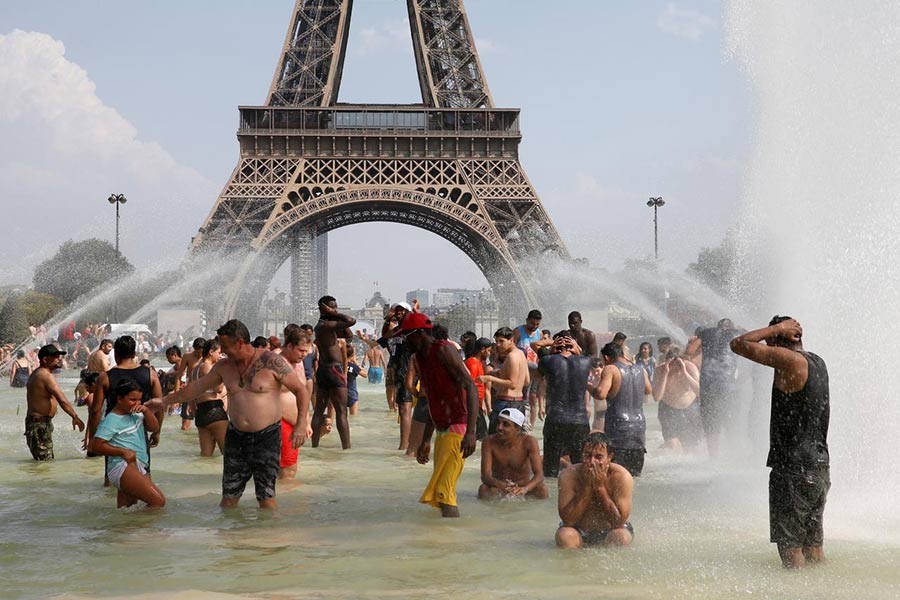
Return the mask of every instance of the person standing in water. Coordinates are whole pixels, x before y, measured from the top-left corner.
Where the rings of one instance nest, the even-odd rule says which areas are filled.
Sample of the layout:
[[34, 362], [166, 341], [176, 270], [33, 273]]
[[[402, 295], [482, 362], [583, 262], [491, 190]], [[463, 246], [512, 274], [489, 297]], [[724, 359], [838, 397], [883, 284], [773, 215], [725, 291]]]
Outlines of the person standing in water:
[[824, 561], [823, 517], [827, 494], [830, 488], [829, 455], [827, 440], [830, 413], [829, 380], [825, 362], [817, 355], [804, 350], [802, 343], [802, 327], [796, 320], [785, 316], [774, 316], [767, 327], [742, 334], [729, 343], [733, 352], [752, 361], [774, 369], [770, 426], [770, 447], [766, 466], [771, 468], [769, 487], [770, 541], [776, 544], [784, 568], [798, 568]]
[[228, 412], [229, 420], [224, 449], [221, 508], [236, 508], [249, 480], [253, 477], [259, 508], [276, 509], [275, 486], [280, 466], [281, 450], [281, 385], [294, 394], [298, 410], [298, 418], [294, 428], [292, 446], [298, 449], [306, 440], [308, 412], [308, 400], [304, 387], [291, 366], [282, 356], [270, 351], [252, 347], [248, 328], [240, 321], [232, 318], [217, 330], [218, 340], [227, 358], [217, 362], [209, 373], [178, 391], [163, 398], [154, 398], [153, 403], [161, 407], [183, 401], [224, 383], [228, 396]]
[[530, 381], [527, 361], [524, 353], [517, 348], [513, 341], [514, 332], [509, 327], [501, 327], [495, 332], [494, 337], [497, 356], [502, 363], [501, 369], [479, 377], [480, 383], [491, 384], [492, 388], [491, 412], [489, 420], [488, 434], [496, 433], [497, 421], [500, 411], [506, 408], [515, 408], [524, 413], [529, 424], [525, 431], [530, 430], [530, 407], [523, 393], [527, 392]]
[[53, 372], [60, 367], [65, 352], [53, 345], [44, 345], [38, 352], [40, 366], [31, 373], [26, 384], [26, 395], [27, 409], [25, 421], [25, 438], [29, 449], [35, 461], [48, 461], [54, 459], [54, 454], [52, 434], [54, 430], [52, 420], [60, 406], [72, 419], [73, 428], [83, 432], [86, 426], [79, 417], [54, 378]]
[[447, 340], [436, 340], [432, 335], [432, 321], [422, 313], [409, 313], [402, 322], [398, 334], [415, 354], [420, 373], [420, 382], [428, 399], [429, 419], [415, 458], [422, 465], [430, 460], [432, 434], [437, 430], [435, 445], [433, 474], [419, 502], [439, 508], [443, 517], [459, 517], [456, 487], [464, 465], [464, 460], [474, 452], [476, 445], [476, 424], [478, 405], [477, 389], [456, 348]]
[[86, 369], [92, 372], [100, 373], [108, 371], [110, 366], [108, 357], [113, 348], [113, 342], [109, 339], [103, 339], [97, 349], [89, 355], [88, 361]]
[[[281, 423], [281, 451], [279, 479], [295, 479], [298, 470], [299, 456], [299, 448], [295, 448], [292, 443], [294, 430], [298, 423], [298, 411], [295, 397], [291, 391], [282, 386], [281, 395], [282, 418]], [[281, 349], [281, 355], [293, 369], [304, 389], [308, 391], [306, 380], [305, 358], [309, 355], [312, 347], [312, 340], [308, 333], [295, 324], [288, 324], [284, 329], [284, 343]], [[312, 430], [308, 421], [300, 424], [306, 428], [308, 438], [312, 436]], [[307, 392], [307, 403], [310, 396]]]
[[10, 387], [25, 387], [31, 373], [31, 369], [30, 365], [25, 357], [25, 352], [22, 350], [16, 350], [16, 357], [12, 363], [10, 373]]
[[571, 336], [581, 349], [581, 354], [585, 356], [592, 357], [598, 356], [596, 336], [592, 331], [583, 327], [581, 314], [577, 311], [573, 311], [567, 316], [568, 325], [568, 329], [571, 333]]
[[[175, 391], [178, 391], [182, 385], [181, 381], [183, 375], [188, 383], [194, 380], [195, 367], [203, 359], [202, 352], [206, 341], [203, 337], [198, 337], [193, 340], [192, 347], [192, 351], [183, 356], [176, 370], [176, 376]], [[181, 407], [182, 431], [190, 430], [190, 423], [194, 418], [193, 413], [195, 409], [194, 403], [195, 399], [189, 398]]]
[[[228, 420], [225, 403], [226, 395], [224, 385], [220, 385], [203, 391], [194, 399], [194, 411], [201, 453], [202, 457], [211, 457], [217, 445], [223, 454]], [[191, 376], [191, 380], [197, 380], [209, 373], [221, 357], [221, 348], [219, 343], [215, 338], [205, 341], [202, 350], [202, 358], [195, 366]]]
[[540, 404], [538, 394], [538, 385], [537, 368], [538, 358], [537, 351], [533, 344], [539, 343], [542, 335], [540, 328], [542, 313], [535, 309], [528, 313], [525, 323], [514, 329], [513, 342], [525, 355], [529, 373], [530, 383], [527, 390], [523, 390], [523, 395], [529, 404], [530, 416], [530, 426], [532, 430], [540, 409]]
[[338, 312], [336, 299], [331, 296], [324, 296], [317, 301], [321, 317], [315, 327], [315, 344], [318, 348], [319, 362], [316, 374], [316, 391], [315, 408], [312, 421], [312, 446], [317, 448], [322, 434], [328, 406], [334, 407], [335, 419], [343, 450], [351, 447], [347, 405], [347, 384], [344, 354], [338, 342], [339, 338], [346, 340], [353, 338], [350, 328], [356, 323], [355, 319]]

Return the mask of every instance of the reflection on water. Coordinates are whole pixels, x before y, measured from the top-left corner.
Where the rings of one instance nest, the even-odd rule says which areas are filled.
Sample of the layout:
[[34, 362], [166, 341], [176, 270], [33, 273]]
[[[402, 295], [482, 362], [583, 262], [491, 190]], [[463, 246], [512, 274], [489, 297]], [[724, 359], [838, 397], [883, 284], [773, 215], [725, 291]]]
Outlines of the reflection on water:
[[0, 390], [0, 437], [5, 459], [0, 466], [0, 563], [5, 597], [99, 597], [174, 594], [181, 598], [208, 597], [212, 594], [318, 598], [378, 597], [403, 598], [441, 597], [502, 598], [528, 594], [540, 598], [880, 598], [900, 597], [900, 546], [897, 523], [880, 525], [880, 537], [867, 538], [852, 520], [832, 516], [859, 512], [838, 502], [826, 511], [828, 565], [801, 573], [784, 573], [767, 538], [766, 471], [758, 461], [737, 471], [702, 460], [659, 455], [660, 436], [654, 408], [650, 408], [649, 454], [644, 476], [637, 482], [633, 521], [637, 532], [634, 547], [621, 551], [593, 550], [558, 552], [552, 542], [557, 521], [554, 483], [550, 502], [477, 502], [478, 459], [468, 460], [460, 484], [461, 519], [446, 521], [417, 501], [431, 470], [397, 455], [395, 419], [385, 413], [382, 392], [361, 381], [362, 409], [352, 421], [354, 450], [342, 453], [336, 435], [325, 437], [321, 448], [301, 450], [300, 486], [279, 489], [280, 510], [273, 514], [257, 512], [251, 486], [239, 509], [225, 514], [218, 508], [221, 458], [200, 459], [194, 430], [181, 433], [177, 417], [165, 423], [162, 445], [153, 455], [154, 476], [170, 502], [161, 512], [115, 510], [114, 491], [101, 489], [102, 461], [81, 458], [79, 435], [69, 430], [65, 414], [56, 417], [56, 462], [33, 464], [22, 439], [21, 390]]

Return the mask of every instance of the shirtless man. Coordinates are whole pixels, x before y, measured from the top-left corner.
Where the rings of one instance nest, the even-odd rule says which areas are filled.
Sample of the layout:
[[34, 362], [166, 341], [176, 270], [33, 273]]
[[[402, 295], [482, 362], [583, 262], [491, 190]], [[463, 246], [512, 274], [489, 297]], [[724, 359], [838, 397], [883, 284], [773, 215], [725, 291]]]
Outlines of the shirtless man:
[[25, 421], [25, 437], [29, 449], [35, 461], [48, 461], [54, 459], [52, 434], [54, 430], [52, 420], [56, 414], [59, 406], [72, 417], [73, 430], [84, 431], [85, 425], [60, 388], [52, 373], [59, 368], [66, 353], [53, 345], [45, 345], [38, 352], [40, 366], [29, 376], [26, 386], [27, 411]]
[[665, 357], [665, 361], [656, 367], [652, 383], [653, 397], [659, 404], [658, 416], [662, 429], [665, 447], [678, 451], [696, 446], [701, 438], [702, 423], [697, 396], [699, 392], [699, 369], [691, 362], [681, 356], [680, 348], [671, 346]]
[[89, 356], [86, 369], [91, 372], [100, 373], [108, 371], [110, 367], [108, 356], [113, 348], [113, 342], [109, 339], [103, 339], [97, 349]]
[[[299, 449], [293, 447], [292, 442], [294, 429], [299, 416], [294, 395], [283, 386], [280, 396], [282, 409], [281, 432], [282, 438], [280, 467], [278, 479], [295, 479], [298, 468]], [[284, 342], [280, 354], [288, 363], [295, 372], [305, 391], [307, 391], [304, 360], [311, 350], [312, 342], [311, 337], [295, 324], [289, 324], [284, 330]], [[307, 438], [313, 434], [308, 419], [302, 426], [306, 428]], [[309, 396], [307, 392], [307, 404]]]
[[[367, 365], [367, 378], [369, 383], [376, 384], [381, 384], [383, 380], [384, 368], [384, 357], [383, 350], [379, 347], [369, 347], [365, 354], [365, 358]], [[362, 337], [361, 333], [358, 334]]]
[[178, 391], [163, 398], [152, 400], [153, 405], [163, 406], [185, 401], [221, 384], [225, 385], [228, 396], [228, 413], [229, 421], [224, 450], [221, 508], [236, 507], [248, 481], [253, 476], [259, 507], [265, 509], [276, 509], [275, 485], [279, 469], [281, 453], [281, 385], [291, 391], [295, 398], [298, 416], [291, 441], [292, 447], [299, 448], [306, 441], [308, 413], [308, 399], [303, 385], [292, 368], [282, 356], [266, 350], [253, 348], [248, 328], [240, 321], [232, 319], [216, 330], [221, 347], [228, 358], [218, 361], [207, 374]]
[[[529, 419], [530, 408], [527, 399], [522, 396], [530, 381], [527, 362], [525, 354], [517, 348], [514, 342], [514, 333], [509, 327], [502, 327], [495, 332], [494, 336], [497, 354], [502, 364], [501, 368], [491, 374], [479, 376], [479, 382], [484, 383], [491, 383], [493, 392], [492, 403], [488, 434], [496, 433], [499, 414], [503, 409], [511, 407], [519, 410]], [[526, 427], [527, 432], [531, 427]]]
[[572, 337], [581, 349], [582, 355], [590, 357], [598, 356], [598, 349], [595, 334], [582, 326], [582, 317], [579, 311], [574, 311], [568, 314], [568, 329], [571, 333]]
[[349, 328], [356, 323], [355, 319], [338, 312], [336, 299], [331, 296], [324, 296], [318, 300], [320, 318], [315, 328], [315, 343], [319, 353], [319, 364], [316, 374], [316, 382], [317, 386], [315, 408], [312, 421], [312, 446], [317, 447], [322, 433], [326, 412], [329, 405], [335, 409], [335, 419], [343, 449], [349, 449], [351, 445], [347, 408], [347, 390], [345, 356], [338, 342], [338, 338], [353, 339]]
[[559, 484], [558, 510], [561, 521], [555, 537], [557, 546], [561, 548], [580, 548], [587, 545], [626, 546], [633, 540], [634, 529], [628, 520], [631, 514], [633, 491], [633, 478], [625, 468], [611, 462], [610, 441], [602, 432], [592, 432], [584, 444], [582, 462], [568, 468], [560, 474]]
[[[182, 377], [186, 375], [187, 381], [189, 383], [194, 380], [193, 376], [196, 366], [202, 359], [202, 351], [206, 341], [203, 337], [198, 337], [193, 340], [192, 346], [193, 350], [183, 356], [176, 370], [175, 377], [175, 391], [178, 391], [182, 386]], [[186, 431], [190, 429], [190, 422], [194, 419], [195, 399], [190, 397], [181, 407], [182, 430]]]
[[544, 483], [539, 445], [536, 438], [524, 433], [525, 415], [514, 408], [507, 408], [502, 410], [498, 416], [497, 433], [489, 436], [482, 442], [481, 485], [478, 492], [479, 499], [495, 499], [502, 496], [509, 497], [517, 497], [522, 496], [539, 499], [547, 499], [548, 491]]

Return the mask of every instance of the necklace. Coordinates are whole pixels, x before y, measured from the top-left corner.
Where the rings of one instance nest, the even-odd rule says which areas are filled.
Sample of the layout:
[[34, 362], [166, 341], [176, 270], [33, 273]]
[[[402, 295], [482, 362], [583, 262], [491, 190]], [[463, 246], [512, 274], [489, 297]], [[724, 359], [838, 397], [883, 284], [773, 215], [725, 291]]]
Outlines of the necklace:
[[[249, 363], [243, 370], [239, 372], [239, 387], [244, 389], [245, 385], [243, 378], [243, 376], [248, 370], [256, 361], [256, 353], [254, 350], [254, 354]], [[252, 382], [252, 377], [251, 380]]]

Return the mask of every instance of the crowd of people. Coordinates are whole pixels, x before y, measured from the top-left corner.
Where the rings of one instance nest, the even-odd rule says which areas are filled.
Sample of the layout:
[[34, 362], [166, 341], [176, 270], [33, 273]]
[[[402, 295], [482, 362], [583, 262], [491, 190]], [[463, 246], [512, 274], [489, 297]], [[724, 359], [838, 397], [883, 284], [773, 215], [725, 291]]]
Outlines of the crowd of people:
[[[771, 534], [786, 567], [822, 559], [822, 514], [828, 487], [828, 381], [824, 361], [802, 349], [802, 331], [795, 319], [776, 317], [768, 327], [744, 333], [726, 319], [699, 331], [682, 348], [667, 337], [641, 343], [633, 355], [622, 332], [606, 341], [583, 325], [579, 312], [569, 313], [564, 331], [541, 329], [542, 313], [532, 309], [518, 328], [499, 327], [491, 340], [466, 331], [458, 342], [450, 339], [447, 329], [421, 312], [417, 304], [398, 303], [387, 311], [380, 337], [351, 332], [356, 320], [339, 312], [336, 299], [327, 295], [318, 302], [319, 319], [315, 325], [287, 324], [281, 337], [254, 337], [240, 320], [227, 321], [211, 339], [195, 338], [188, 353], [175, 344], [164, 350], [170, 369], [157, 371], [140, 358], [138, 341], [130, 336], [99, 339], [83, 370], [76, 401], [89, 407], [88, 424], [83, 423], [53, 376], [68, 351], [51, 343], [39, 348], [36, 369], [24, 360], [10, 383], [25, 380], [27, 391], [26, 441], [35, 460], [53, 459], [52, 419], [60, 406], [83, 436], [87, 456], [105, 456], [105, 481], [118, 489], [117, 506], [164, 506], [166, 497], [151, 477], [151, 452], [160, 442], [161, 424], [172, 406], [180, 406], [181, 429], [197, 428], [201, 455], [224, 454], [221, 507], [235, 507], [252, 477], [260, 508], [274, 508], [277, 480], [296, 477], [299, 451], [308, 439], [313, 448], [335, 428], [343, 450], [351, 449], [350, 417], [358, 406], [357, 377], [385, 386], [386, 409], [398, 412], [399, 451], [434, 469], [419, 501], [439, 509], [443, 517], [458, 517], [457, 483], [466, 461], [481, 442], [481, 498], [549, 498], [548, 479], [559, 479], [557, 546], [629, 545], [636, 534], [630, 518], [636, 479], [643, 471], [647, 449], [647, 408], [656, 403], [666, 452], [696, 452], [705, 447], [712, 458], [718, 455], [734, 399], [738, 355], [775, 369], [769, 463]], [[542, 419], [542, 445], [531, 432]]]

